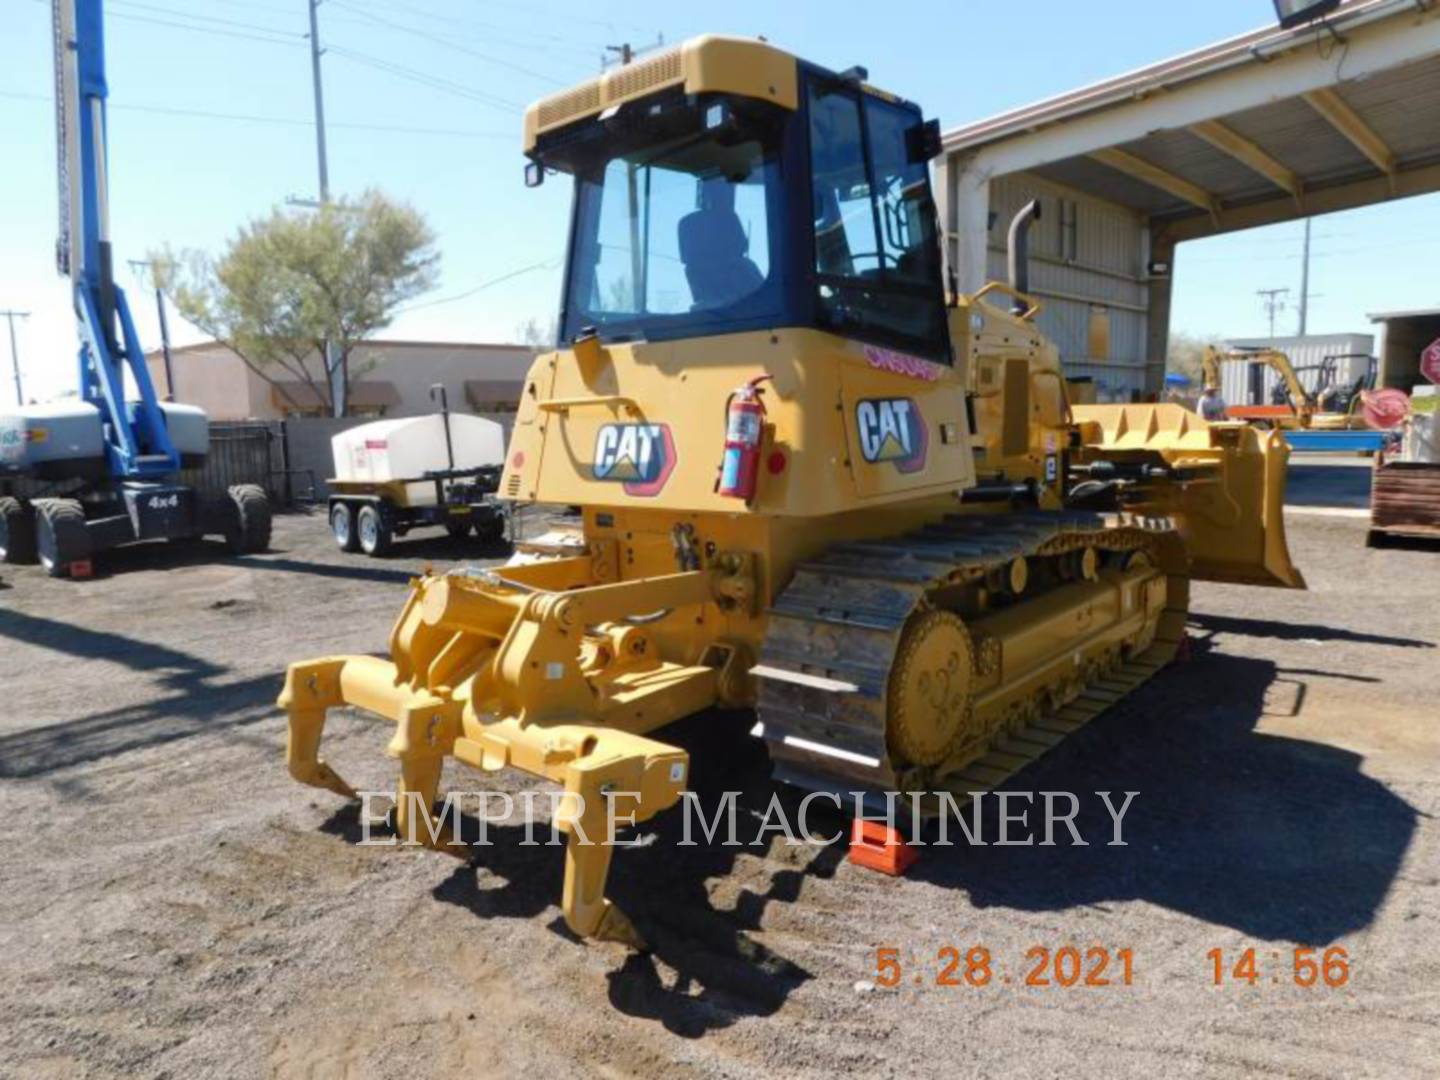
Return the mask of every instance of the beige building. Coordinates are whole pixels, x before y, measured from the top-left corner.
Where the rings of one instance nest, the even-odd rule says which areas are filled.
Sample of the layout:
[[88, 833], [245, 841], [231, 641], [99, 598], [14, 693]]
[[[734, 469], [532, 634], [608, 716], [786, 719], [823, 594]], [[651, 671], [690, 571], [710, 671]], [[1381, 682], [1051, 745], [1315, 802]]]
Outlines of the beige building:
[[[490, 413], [513, 412], [535, 350], [524, 345], [374, 340], [360, 344], [351, 354], [351, 412], [357, 415], [396, 417], [434, 412], [429, 389], [436, 383], [445, 385], [451, 409]], [[277, 386], [250, 369], [233, 350], [213, 341], [172, 349], [173, 387], [167, 383], [163, 358], [157, 349], [146, 356], [157, 394], [204, 408], [212, 420], [279, 419], [295, 415], [328, 415], [328, 399], [318, 395], [313, 387], [277, 369], [266, 370]]]

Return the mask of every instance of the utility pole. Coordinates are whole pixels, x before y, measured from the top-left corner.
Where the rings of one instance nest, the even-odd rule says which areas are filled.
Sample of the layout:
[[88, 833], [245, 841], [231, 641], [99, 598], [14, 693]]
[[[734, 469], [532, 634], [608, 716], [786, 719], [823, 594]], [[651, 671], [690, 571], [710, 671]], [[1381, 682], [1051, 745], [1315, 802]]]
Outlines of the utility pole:
[[28, 318], [31, 313], [11, 310], [0, 311], [9, 323], [9, 337], [11, 349], [15, 390], [17, 398], [17, 404], [21, 406], [25, 404], [23, 393], [21, 370], [15, 332], [15, 318]]
[[1261, 297], [1266, 311], [1269, 323], [1269, 338], [1275, 339], [1275, 325], [1277, 314], [1284, 310], [1285, 302], [1284, 298], [1291, 290], [1287, 288], [1257, 290], [1257, 294]]
[[[168, 400], [175, 401], [175, 386], [169, 332], [163, 291], [156, 277], [152, 275], [151, 280], [154, 286], [165, 378], [165, 393]], [[153, 262], [146, 260], [129, 260], [132, 271], [143, 280], [144, 272], [154, 266]]]
[[637, 48], [626, 42], [619, 45], [606, 45], [601, 57], [601, 67], [602, 71], [612, 64], [611, 53], [621, 66], [630, 65], [638, 56], [664, 47], [665, 41], [663, 33], [658, 33], [655, 42]]
[[1298, 328], [1298, 336], [1305, 337], [1307, 330], [1312, 224], [1312, 218], [1306, 218], [1305, 222], [1302, 261], [1302, 272], [1299, 301]]
[[[321, 49], [318, 26], [318, 8], [321, 0], [308, 0], [310, 43], [316, 136], [320, 205], [322, 209], [329, 206], [331, 199], [329, 183], [321, 67]], [[347, 391], [348, 375], [345, 364], [336, 355], [332, 342], [327, 338], [323, 344], [323, 356], [332, 398], [332, 412], [335, 417], [343, 417], [347, 409]]]
[[310, 41], [316, 134], [320, 200], [322, 204], [330, 202], [321, 65], [322, 50], [320, 45], [318, 27], [318, 8], [321, 0], [309, 0]]

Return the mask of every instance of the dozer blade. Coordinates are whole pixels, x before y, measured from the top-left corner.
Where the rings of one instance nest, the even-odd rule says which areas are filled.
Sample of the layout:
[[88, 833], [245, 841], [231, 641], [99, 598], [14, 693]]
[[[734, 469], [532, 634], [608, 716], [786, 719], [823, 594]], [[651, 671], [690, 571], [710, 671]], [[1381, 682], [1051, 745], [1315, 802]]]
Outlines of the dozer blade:
[[1074, 405], [1075, 420], [1083, 425], [1084, 454], [1090, 459], [1132, 465], [1162, 466], [1133, 488], [1123, 505], [1131, 511], [1172, 517], [1188, 547], [1192, 579], [1303, 589], [1306, 581], [1291, 560], [1284, 529], [1284, 499], [1289, 448], [1280, 431], [1262, 431], [1241, 423], [1209, 423], [1183, 407], [1168, 403], [1141, 405]]

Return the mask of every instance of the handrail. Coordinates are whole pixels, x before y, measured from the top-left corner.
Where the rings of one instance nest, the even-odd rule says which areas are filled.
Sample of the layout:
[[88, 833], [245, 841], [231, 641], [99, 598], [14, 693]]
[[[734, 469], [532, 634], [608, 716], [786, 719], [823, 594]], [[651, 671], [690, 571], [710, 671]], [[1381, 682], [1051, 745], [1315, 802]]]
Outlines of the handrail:
[[1033, 319], [1043, 308], [1043, 303], [1031, 295], [1020, 292], [1005, 282], [990, 281], [971, 297], [972, 302], [978, 302], [992, 291], [997, 291], [1007, 295], [1016, 300], [1028, 305], [1027, 309], [1018, 316], [1023, 320], [1028, 321]]
[[620, 395], [600, 395], [598, 396], [548, 399], [538, 402], [538, 409], [548, 412], [568, 412], [571, 408], [598, 407], [618, 408], [638, 416], [641, 410], [637, 402], [628, 396]]

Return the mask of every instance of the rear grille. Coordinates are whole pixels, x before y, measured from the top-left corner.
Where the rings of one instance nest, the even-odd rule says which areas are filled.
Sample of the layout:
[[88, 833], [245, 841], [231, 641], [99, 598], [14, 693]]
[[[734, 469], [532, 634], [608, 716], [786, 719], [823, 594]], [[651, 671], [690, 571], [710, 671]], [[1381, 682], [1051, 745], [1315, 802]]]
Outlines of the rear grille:
[[626, 66], [613, 73], [608, 81], [606, 99], [611, 103], [640, 94], [681, 77], [681, 55], [679, 49], [673, 49], [652, 59]]
[[600, 105], [600, 91], [598, 81], [542, 101], [539, 106], [538, 119], [540, 127], [545, 128], [560, 124], [570, 119], [598, 109]]
[[621, 67], [588, 84], [544, 100], [538, 105], [537, 120], [539, 130], [547, 130], [564, 125], [601, 109], [650, 92], [656, 89], [683, 80], [682, 50], [674, 48], [652, 58]]

